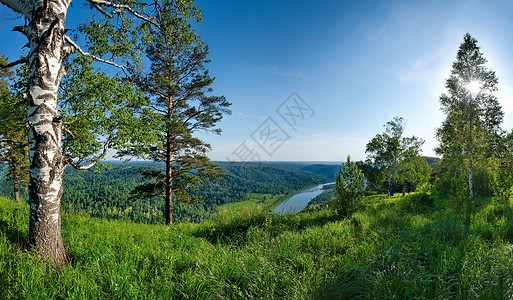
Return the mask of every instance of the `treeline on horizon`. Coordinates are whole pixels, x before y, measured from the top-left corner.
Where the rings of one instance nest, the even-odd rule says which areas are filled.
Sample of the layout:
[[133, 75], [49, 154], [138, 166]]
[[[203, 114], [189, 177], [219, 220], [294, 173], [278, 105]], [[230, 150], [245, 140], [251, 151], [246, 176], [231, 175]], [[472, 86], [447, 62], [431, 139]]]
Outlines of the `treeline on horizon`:
[[[335, 165], [284, 166], [273, 163], [258, 163], [218, 162], [225, 174], [224, 181], [210, 180], [201, 185], [200, 190], [192, 193], [205, 199], [200, 202], [185, 203], [177, 202], [172, 203], [176, 222], [199, 222], [211, 219], [217, 211], [218, 207], [224, 204], [249, 200], [253, 194], [287, 195], [308, 186], [326, 182], [333, 181], [339, 166]], [[140, 184], [142, 179], [139, 172], [145, 168], [164, 169], [164, 164], [149, 162], [133, 162], [123, 163], [119, 162], [111, 164], [111, 169], [98, 171], [90, 170], [81, 171], [71, 168], [67, 168], [63, 177], [64, 193], [62, 197], [62, 207], [65, 212], [72, 213], [85, 214], [96, 217], [129, 220], [136, 222], [154, 224], [163, 223], [164, 202], [158, 198], [141, 199], [135, 200], [130, 199], [133, 188]], [[12, 183], [5, 179], [0, 182], [0, 196], [12, 198]], [[22, 187], [20, 195], [23, 201], [28, 200], [27, 189]]]
[[[224, 181], [210, 180], [201, 186], [200, 190], [193, 193], [205, 199], [200, 202], [185, 203], [177, 202], [173, 203], [173, 208], [177, 222], [199, 222], [212, 219], [220, 205], [248, 200], [252, 194], [287, 195], [308, 186], [320, 183], [333, 182], [341, 164], [310, 164], [298, 162], [216, 162], [221, 166], [225, 174]], [[81, 171], [71, 168], [66, 169], [63, 180], [64, 188], [62, 207], [65, 212], [71, 213], [86, 214], [96, 217], [129, 220], [141, 223], [159, 224], [163, 222], [164, 203], [161, 199], [155, 198], [140, 200], [130, 200], [131, 193], [136, 186], [140, 184], [142, 179], [139, 171], [149, 168], [164, 169], [164, 164], [149, 162], [120, 162], [112, 161], [110, 169]], [[12, 198], [13, 192], [12, 181], [4, 178], [0, 183], [0, 196]], [[324, 203], [331, 200], [333, 193], [323, 193], [312, 204]], [[21, 198], [24, 202], [28, 200], [27, 189], [23, 187], [20, 191]], [[424, 157], [432, 167], [441, 159], [430, 157]], [[397, 180], [395, 190], [400, 191], [406, 183]]]

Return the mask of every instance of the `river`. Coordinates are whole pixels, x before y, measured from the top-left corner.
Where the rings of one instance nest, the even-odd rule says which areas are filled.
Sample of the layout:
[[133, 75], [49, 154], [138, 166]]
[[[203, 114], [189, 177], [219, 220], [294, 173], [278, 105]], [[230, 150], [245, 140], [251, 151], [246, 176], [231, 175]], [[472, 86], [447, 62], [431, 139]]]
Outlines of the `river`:
[[334, 182], [331, 183], [327, 183], [318, 185], [305, 190], [298, 193], [283, 202], [276, 207], [273, 212], [280, 214], [290, 213], [294, 213], [298, 212], [307, 207], [308, 203], [314, 198], [323, 192], [323, 186], [328, 185], [334, 184]]

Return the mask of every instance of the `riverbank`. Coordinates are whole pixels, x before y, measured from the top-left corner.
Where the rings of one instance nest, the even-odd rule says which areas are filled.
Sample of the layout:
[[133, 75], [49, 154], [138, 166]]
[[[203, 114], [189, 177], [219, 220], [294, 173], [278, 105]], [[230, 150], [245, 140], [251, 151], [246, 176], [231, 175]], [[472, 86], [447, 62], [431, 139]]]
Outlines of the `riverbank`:
[[219, 206], [216, 210], [220, 213], [235, 213], [240, 210], [253, 209], [257, 207], [260, 207], [265, 210], [269, 211], [273, 211], [280, 205], [288, 200], [295, 195], [306, 191], [320, 185], [325, 184], [320, 184], [316, 183], [316, 184], [309, 185], [299, 190], [291, 192], [287, 194], [281, 194], [277, 195], [269, 194], [253, 193], [249, 194], [249, 199], [244, 201], [230, 203]]
[[322, 183], [324, 184], [317, 185], [306, 189], [302, 191], [297, 193], [274, 208], [272, 212], [280, 214], [289, 213], [295, 213], [305, 209], [310, 201], [325, 191], [324, 187], [332, 185], [335, 183]]

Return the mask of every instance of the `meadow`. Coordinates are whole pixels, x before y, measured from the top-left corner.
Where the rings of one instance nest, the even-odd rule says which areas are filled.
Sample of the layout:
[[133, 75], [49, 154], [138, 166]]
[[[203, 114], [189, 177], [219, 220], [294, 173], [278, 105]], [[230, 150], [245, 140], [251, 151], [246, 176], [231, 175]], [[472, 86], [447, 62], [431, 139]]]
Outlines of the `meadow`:
[[390, 198], [380, 195], [364, 197], [362, 208], [349, 218], [340, 218], [324, 205], [316, 205], [298, 214], [273, 215], [262, 205], [245, 206], [240, 209], [221, 210], [214, 220], [195, 224], [183, 223], [170, 226], [141, 224], [125, 221], [100, 219], [84, 214], [63, 214], [62, 233], [70, 263], [57, 270], [22, 248], [28, 231], [28, 206], [0, 197], [0, 297], [7, 299], [21, 298], [38, 299], [323, 299], [503, 299], [513, 297], [513, 213], [510, 207], [496, 205], [491, 198], [480, 198], [476, 200], [470, 224], [466, 224], [462, 213], [452, 208], [447, 200], [424, 194], [410, 194], [403, 198], [399, 195]]

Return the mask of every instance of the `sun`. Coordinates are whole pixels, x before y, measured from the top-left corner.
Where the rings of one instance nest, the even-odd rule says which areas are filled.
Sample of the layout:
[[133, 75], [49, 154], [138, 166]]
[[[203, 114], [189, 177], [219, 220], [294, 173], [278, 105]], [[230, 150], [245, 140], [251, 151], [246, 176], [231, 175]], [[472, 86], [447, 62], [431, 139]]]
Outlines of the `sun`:
[[477, 80], [471, 80], [466, 86], [468, 90], [469, 90], [472, 95], [477, 95], [479, 92], [481, 88], [481, 82]]

